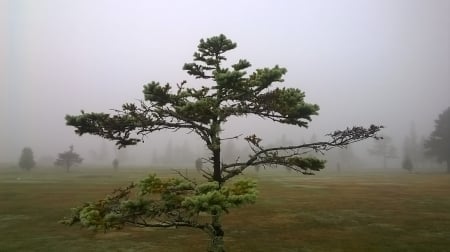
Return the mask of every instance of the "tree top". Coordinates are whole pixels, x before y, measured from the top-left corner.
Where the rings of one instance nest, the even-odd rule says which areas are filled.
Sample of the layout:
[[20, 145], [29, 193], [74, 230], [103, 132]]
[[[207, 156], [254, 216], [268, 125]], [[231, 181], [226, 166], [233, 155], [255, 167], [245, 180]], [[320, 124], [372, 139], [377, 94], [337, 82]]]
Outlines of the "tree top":
[[252, 65], [246, 60], [241, 59], [230, 67], [225, 67], [224, 62], [228, 59], [224, 56], [226, 52], [236, 48], [237, 44], [230, 40], [225, 35], [221, 34], [210, 38], [200, 40], [197, 50], [193, 55], [193, 62], [184, 64], [183, 70], [198, 79], [207, 79], [212, 80], [210, 85], [197, 88], [186, 87], [187, 81], [182, 81], [176, 85], [164, 84], [153, 81], [145, 85], [143, 89], [144, 99], [139, 104], [129, 103], [123, 105], [121, 110], [115, 110], [116, 114], [112, 115], [107, 113], [86, 113], [76, 116], [66, 115], [67, 124], [77, 127], [76, 132], [80, 135], [87, 133], [101, 136], [110, 140], [114, 140], [119, 147], [136, 144], [142, 141], [142, 137], [152, 132], [167, 129], [173, 130], [186, 129], [193, 131], [210, 145], [211, 130], [215, 130], [230, 117], [246, 116], [251, 114], [280, 123], [306, 127], [312, 116], [318, 114], [319, 106], [305, 102], [305, 93], [296, 88], [274, 87], [276, 83], [282, 82], [287, 70], [277, 65], [272, 67], [260, 68], [249, 74], [245, 70]]

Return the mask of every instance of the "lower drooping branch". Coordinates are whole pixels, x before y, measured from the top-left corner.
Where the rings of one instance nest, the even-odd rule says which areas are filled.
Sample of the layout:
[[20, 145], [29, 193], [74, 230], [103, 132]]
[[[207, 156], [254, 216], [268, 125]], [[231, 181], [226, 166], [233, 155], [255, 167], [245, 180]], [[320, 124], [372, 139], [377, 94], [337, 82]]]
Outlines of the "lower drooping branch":
[[[260, 145], [261, 139], [253, 135], [245, 138], [254, 153], [246, 162], [237, 162], [230, 164], [222, 164], [223, 180], [225, 181], [237, 175], [241, 174], [244, 170], [250, 166], [261, 165], [279, 165], [284, 166], [307, 175], [312, 174], [308, 165], [311, 162], [301, 162], [300, 157], [302, 155], [312, 151], [322, 153], [330, 150], [334, 148], [344, 148], [348, 145], [354, 143], [370, 138], [381, 139], [377, 134], [384, 126], [371, 125], [368, 129], [360, 126], [336, 131], [326, 135], [332, 138], [328, 141], [323, 141], [298, 145], [284, 146], [268, 148], [265, 148]], [[316, 164], [320, 167], [319, 163]]]
[[189, 227], [194, 228], [201, 229], [203, 230], [207, 228], [207, 224], [200, 224], [188, 222], [162, 222], [150, 223], [142, 221], [127, 221], [126, 224], [128, 224], [141, 227], [153, 227], [157, 228], [184, 227]]

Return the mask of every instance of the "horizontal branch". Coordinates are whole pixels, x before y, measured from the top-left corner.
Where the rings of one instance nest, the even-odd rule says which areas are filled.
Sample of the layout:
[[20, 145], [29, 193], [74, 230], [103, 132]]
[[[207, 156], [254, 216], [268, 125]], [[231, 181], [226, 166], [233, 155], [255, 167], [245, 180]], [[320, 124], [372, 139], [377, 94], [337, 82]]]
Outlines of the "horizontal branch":
[[135, 225], [135, 226], [144, 227], [166, 228], [175, 227], [188, 227], [201, 229], [205, 229], [207, 225], [205, 224], [199, 224], [195, 223], [178, 221], [170, 222], [163, 222], [151, 223], [136, 221], [127, 221], [126, 224]]
[[[254, 135], [246, 138], [250, 145], [255, 147], [251, 149], [255, 152], [246, 162], [238, 162], [231, 164], [222, 164], [222, 171], [227, 174], [223, 176], [223, 180], [225, 181], [243, 172], [248, 167], [254, 165], [271, 165], [271, 164], [296, 167], [303, 169], [302, 167], [292, 163], [294, 157], [299, 156], [306, 153], [299, 150], [308, 149], [311, 151], [319, 152], [323, 153], [334, 148], [343, 148], [350, 144], [358, 142], [369, 138], [380, 139], [380, 137], [375, 134], [384, 126], [379, 126], [371, 125], [369, 128], [359, 127], [348, 128], [344, 130], [339, 130], [326, 135], [332, 138], [328, 141], [323, 141], [297, 145], [283, 146], [268, 148], [264, 148], [259, 144], [261, 140]], [[292, 153], [287, 155], [280, 155], [278, 154], [283, 151]], [[302, 164], [302, 162], [298, 162], [298, 164]]]

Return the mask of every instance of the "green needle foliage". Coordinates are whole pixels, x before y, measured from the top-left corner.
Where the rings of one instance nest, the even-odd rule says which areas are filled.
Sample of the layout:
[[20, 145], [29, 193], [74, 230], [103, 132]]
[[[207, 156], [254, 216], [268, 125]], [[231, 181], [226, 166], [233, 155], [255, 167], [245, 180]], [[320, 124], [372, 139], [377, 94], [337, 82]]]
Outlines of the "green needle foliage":
[[69, 172], [71, 167], [78, 164], [82, 163], [83, 159], [81, 158], [79, 154], [73, 151], [74, 149], [73, 145], [72, 144], [69, 148], [69, 151], [68, 151], [61, 153], [58, 154], [58, 157], [55, 162], [54, 161], [55, 166], [63, 167], [65, 168], [67, 172]]
[[19, 161], [19, 167], [23, 169], [28, 171], [36, 165], [35, 160], [34, 162], [34, 157], [32, 149], [29, 147], [25, 147], [22, 151]]
[[99, 201], [86, 203], [80, 207], [74, 208], [72, 217], [64, 219], [63, 223], [72, 225], [78, 223], [85, 227], [96, 230], [121, 229], [127, 224], [131, 224], [144, 227], [192, 227], [201, 229], [207, 232], [212, 232], [213, 228], [210, 224], [199, 221], [199, 216], [204, 215], [208, 216], [226, 213], [232, 208], [255, 202], [257, 194], [256, 183], [251, 180], [239, 180], [228, 186], [221, 186], [216, 182], [210, 182], [199, 184], [193, 181], [175, 178], [163, 180], [154, 175], [150, 175], [137, 184], [133, 183], [127, 187], [117, 189], [110, 195]]
[[[208, 164], [199, 168], [208, 182], [201, 184], [194, 184], [190, 179], [162, 181], [152, 175], [139, 184], [138, 197], [132, 201], [128, 201], [129, 192], [134, 186], [117, 191], [121, 197], [113, 196], [97, 203], [89, 203], [75, 210], [74, 215], [68, 223], [80, 223], [84, 226], [105, 229], [120, 227], [126, 224], [141, 226], [183, 226], [198, 227], [210, 234], [211, 240], [210, 251], [224, 251], [223, 239], [224, 233], [221, 226], [220, 216], [231, 208], [254, 202], [256, 196], [255, 183], [248, 181], [225, 183], [251, 166], [283, 166], [304, 174], [311, 174], [324, 168], [325, 161], [312, 157], [305, 157], [304, 153], [326, 151], [332, 148], [340, 147], [369, 138], [378, 138], [376, 134], [382, 126], [372, 125], [368, 128], [356, 127], [335, 131], [329, 135], [329, 141], [267, 148], [262, 145], [262, 139], [254, 135], [243, 138], [249, 143], [252, 153], [246, 160], [223, 164], [221, 156], [221, 143], [229, 138], [222, 138], [222, 126], [231, 117], [242, 117], [253, 115], [279, 123], [303, 127], [307, 127], [313, 116], [318, 114], [319, 106], [305, 102], [305, 93], [296, 88], [277, 87], [288, 70], [277, 65], [270, 68], [257, 69], [251, 74], [246, 71], [252, 65], [244, 58], [229, 67], [224, 66], [227, 59], [225, 53], [236, 48], [236, 44], [222, 34], [206, 39], [201, 39], [197, 51], [193, 54], [194, 62], [185, 64], [183, 68], [188, 74], [209, 84], [198, 88], [187, 87], [187, 82], [183, 81], [175, 86], [152, 81], [143, 87], [144, 99], [137, 104], [127, 103], [113, 114], [103, 113], [86, 113], [82, 111], [80, 115], [66, 115], [67, 124], [76, 128], [75, 132], [80, 135], [87, 134], [97, 135], [115, 142], [119, 148], [140, 143], [146, 135], [163, 130], [179, 130], [183, 129], [196, 134], [203, 140], [210, 153], [208, 158], [202, 159]], [[200, 224], [193, 220], [202, 213], [210, 216], [210, 224]], [[146, 195], [160, 195], [155, 199]]]
[[438, 162], [445, 162], [447, 165], [447, 173], [450, 173], [450, 107], [443, 111], [439, 116], [437, 120], [435, 120], [435, 127], [434, 131], [430, 135], [430, 136], [425, 142], [426, 155], [431, 157], [435, 157]]

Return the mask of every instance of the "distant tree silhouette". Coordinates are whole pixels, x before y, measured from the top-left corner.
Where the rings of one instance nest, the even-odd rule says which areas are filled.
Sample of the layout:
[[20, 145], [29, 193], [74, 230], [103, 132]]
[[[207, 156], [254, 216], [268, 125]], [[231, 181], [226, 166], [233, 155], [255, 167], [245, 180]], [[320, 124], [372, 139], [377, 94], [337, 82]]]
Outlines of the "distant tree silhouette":
[[435, 128], [428, 139], [424, 143], [426, 150], [425, 154], [428, 156], [437, 158], [438, 162], [446, 162], [447, 166], [447, 172], [450, 173], [450, 107], [440, 114], [437, 120], [435, 120]]
[[195, 166], [197, 171], [200, 172], [201, 172], [203, 166], [203, 162], [201, 158], [197, 158], [195, 161]]
[[166, 146], [164, 153], [162, 155], [162, 162], [160, 163], [167, 165], [172, 165], [175, 163], [174, 160], [174, 149], [173, 144], [171, 139], [169, 139]]
[[413, 164], [410, 157], [408, 156], [410, 155], [405, 155], [402, 162], [402, 168], [406, 170], [411, 173], [413, 170]]
[[431, 157], [427, 154], [426, 155], [426, 150], [425, 143], [427, 140], [425, 136], [421, 136], [418, 141], [418, 146], [417, 144], [418, 149], [417, 150], [417, 154], [415, 158], [417, 161], [416, 167], [429, 167], [433, 161]]
[[342, 167], [347, 168], [355, 168], [355, 163], [358, 163], [358, 158], [355, 153], [351, 145], [350, 145], [345, 148], [338, 149], [337, 152], [337, 157], [339, 165], [339, 169], [338, 170], [340, 171]]
[[230, 140], [226, 142], [225, 143], [222, 150], [222, 158], [223, 162], [231, 163], [237, 161], [235, 160], [239, 158], [236, 143], [235, 145], [235, 141], [231, 140]]
[[69, 148], [69, 151], [68, 151], [58, 154], [58, 157], [54, 164], [57, 166], [63, 167], [65, 168], [67, 172], [69, 172], [71, 167], [82, 162], [83, 159], [78, 154], [73, 151], [74, 148], [72, 144]]
[[389, 159], [398, 158], [397, 153], [396, 147], [392, 144], [392, 140], [393, 139], [388, 136], [384, 136], [380, 141], [375, 141], [373, 147], [369, 150], [369, 154], [381, 157], [383, 160], [383, 168], [387, 169], [387, 160]]
[[28, 171], [32, 168], [35, 167], [36, 163], [35, 163], [32, 149], [28, 147], [25, 147], [22, 151], [19, 162], [19, 167], [23, 169]]
[[122, 149], [116, 149], [116, 156], [118, 160], [120, 160], [121, 163], [123, 163], [130, 159], [128, 152], [128, 149], [124, 148], [120, 148]]
[[119, 160], [116, 158], [115, 158], [112, 163], [114, 170], [117, 171], [118, 169], [119, 164]]
[[423, 159], [423, 148], [420, 146], [415, 127], [415, 123], [412, 123], [410, 129], [409, 135], [406, 136], [403, 143], [403, 152], [404, 160], [407, 156], [410, 159], [412, 167], [417, 167], [419, 162], [424, 160]]

